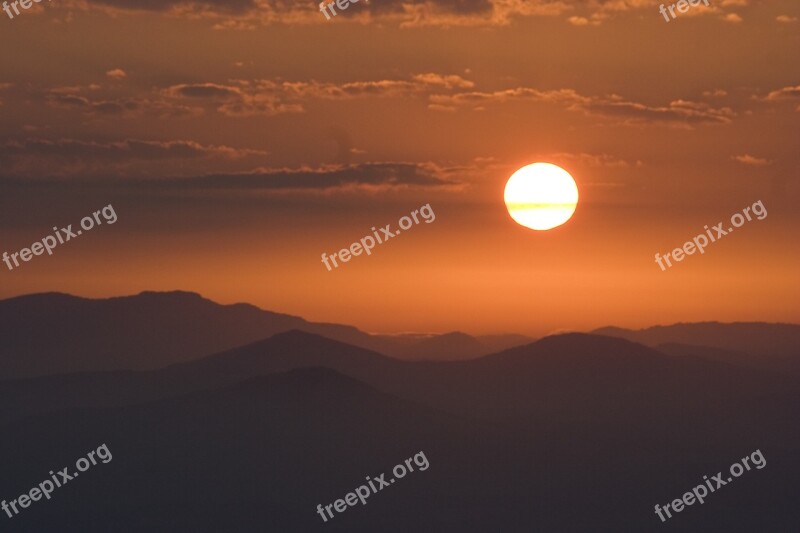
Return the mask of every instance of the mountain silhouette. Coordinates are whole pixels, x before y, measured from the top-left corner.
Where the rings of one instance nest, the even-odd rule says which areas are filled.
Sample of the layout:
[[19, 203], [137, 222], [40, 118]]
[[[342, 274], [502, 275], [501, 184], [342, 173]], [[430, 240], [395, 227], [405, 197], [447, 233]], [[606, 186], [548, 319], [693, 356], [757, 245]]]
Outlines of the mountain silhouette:
[[[2, 427], [13, 438], [0, 441], [4, 493], [19, 494], [53, 466], [68, 466], [102, 443], [107, 444], [114, 457], [110, 463], [98, 465], [9, 522], [15, 531], [104, 531], [135, 532], [159, 530], [185, 532], [269, 530], [291, 532], [465, 532], [592, 531], [641, 532], [663, 527], [684, 531], [757, 531], [765, 523], [792, 525], [800, 516], [790, 495], [800, 471], [796, 390], [765, 376], [771, 395], [752, 397], [735, 388], [723, 393], [716, 381], [706, 381], [714, 372], [732, 368], [734, 386], [741, 370], [689, 357], [672, 358], [626, 341], [586, 335], [564, 335], [475, 361], [452, 363], [410, 363], [378, 359], [417, 372], [418, 380], [437, 368], [442, 371], [419, 387], [434, 387], [452, 404], [458, 391], [445, 391], [450, 384], [470, 388], [481, 402], [505, 388], [502, 406], [521, 405], [502, 417], [492, 410], [454, 415], [450, 408], [401, 398], [331, 369], [306, 367], [134, 405], [70, 409], [17, 420]], [[748, 473], [711, 497], [703, 508], [687, 510], [664, 526], [652, 511], [654, 503], [667, 503], [757, 448], [763, 451], [768, 466]], [[414, 472], [326, 523], [316, 513], [316, 504], [328, 505], [377, 475], [421, 451], [429, 458], [429, 470]], [[272, 347], [277, 350], [331, 350], [327, 360], [360, 365], [363, 352], [348, 360], [344, 345], [304, 333], [280, 334]], [[207, 359], [199, 373], [220, 371], [228, 364], [238, 372], [258, 371], [258, 350], [269, 346], [261, 342], [249, 352], [237, 350]], [[710, 372], [702, 377], [712, 394], [724, 394], [717, 403], [684, 388], [695, 365], [706, 365]], [[592, 401], [590, 417], [577, 416], [570, 399], [592, 376], [598, 382], [580, 401]], [[646, 408], [625, 408], [620, 404], [635, 392]], [[647, 394], [661, 374], [667, 382], [660, 392]], [[639, 379], [630, 390], [616, 391], [622, 381]], [[468, 381], [462, 368], [471, 366], [479, 377]], [[194, 363], [173, 366], [172, 372], [189, 371]], [[526, 393], [520, 385], [538, 375]], [[597, 341], [610, 353], [590, 348]], [[633, 367], [626, 376], [616, 375], [627, 366]], [[663, 401], [663, 391], [676, 395]]]
[[[616, 336], [568, 332], [478, 357], [480, 346], [521, 340], [503, 335], [488, 341], [462, 334], [379, 336], [336, 324], [316, 324], [246, 306], [221, 306], [190, 293], [144, 293], [120, 299], [88, 300], [53, 293], [0, 302], [3, 339], [2, 365], [21, 374], [55, 368], [71, 373], [0, 380], [0, 458], [2, 499], [11, 500], [105, 442], [115, 458], [109, 463], [95, 466], [44, 500], [2, 523], [11, 531], [118, 532], [246, 532], [264, 530], [297, 533], [328, 531], [355, 533], [570, 532], [639, 532], [665, 529], [693, 532], [792, 531], [800, 516], [792, 495], [800, 474], [800, 391], [797, 374], [786, 370], [798, 360], [791, 350], [793, 326], [681, 324], [647, 335], [648, 345]], [[761, 450], [768, 466], [750, 472], [663, 524], [652, 509], [670, 502], [753, 451]], [[429, 469], [410, 474], [325, 523], [316, 512], [317, 504], [328, 505], [422, 450], [430, 461]], [[779, 336], [760, 348], [751, 342], [738, 349], [710, 344], [718, 333], [736, 338], [738, 327]], [[381, 351], [331, 338], [321, 332], [384, 347]], [[671, 335], [689, 343], [660, 340]], [[18, 353], [33, 358], [23, 364]]]
[[[326, 368], [307, 368], [248, 380], [221, 389], [190, 394], [136, 406], [68, 411], [12, 423], [15, 440], [2, 439], [3, 495], [21, 492], [57, 464], [74, 467], [75, 461], [105, 442], [114, 457], [108, 464], [99, 464], [54, 492], [52, 500], [35, 504], [5, 524], [16, 531], [121, 532], [168, 531], [288, 531], [367, 531], [385, 521], [385, 512], [397, 513], [404, 528], [430, 520], [421, 516], [403, 519], [404, 508], [438, 514], [434, 488], [425, 483], [430, 471], [412, 473], [382, 493], [374, 494], [366, 506], [352, 508], [326, 525], [316, 511], [317, 504], [328, 504], [366, 483], [364, 476], [390, 472], [393, 466], [423, 451], [431, 461], [431, 470], [447, 447], [466, 438], [469, 427], [451, 416], [386, 395]], [[47, 443], [58, 440], [56, 452]], [[441, 464], [440, 476], [448, 467]]]
[[[502, 422], [524, 420], [528, 423], [557, 424], [566, 419], [594, 426], [596, 420], [611, 420], [697, 406], [726, 413], [737, 408], [748, 414], [753, 401], [765, 395], [793, 395], [795, 383], [790, 379], [694, 357], [670, 357], [655, 350], [623, 339], [585, 334], [567, 334], [548, 337], [531, 344], [474, 360], [457, 362], [401, 361], [310, 333], [293, 331], [201, 359], [152, 371], [79, 374], [0, 382], [0, 399], [5, 407], [0, 422], [71, 407], [122, 406], [199, 391], [218, 389], [255, 377], [311, 367], [326, 367], [401, 398], [435, 407], [459, 416]], [[553, 404], [559, 405], [557, 412], [549, 408]]]
[[104, 299], [88, 299], [57, 293], [46, 293], [16, 297], [0, 301], [0, 372], [0, 378], [30, 377], [73, 372], [152, 369], [194, 359], [244, 345], [290, 330], [306, 331], [399, 358], [432, 359], [450, 359], [462, 354], [466, 358], [487, 354], [492, 350], [465, 334], [437, 336], [405, 343], [390, 335], [371, 335], [347, 325], [308, 322], [302, 318], [262, 310], [249, 304], [220, 305], [193, 293], [176, 291], [172, 292], [144, 292], [137, 295]]
[[744, 367], [749, 367], [779, 373], [785, 373], [800, 376], [800, 355], [755, 355], [736, 350], [731, 350], [705, 346], [690, 345], [675, 343], [664, 343], [657, 346], [658, 350], [666, 354], [677, 356], [694, 356]]
[[741, 352], [764, 357], [778, 356], [789, 357], [800, 357], [800, 325], [747, 322], [726, 323], [712, 322], [702, 322], [700, 323], [681, 323], [668, 326], [656, 326], [639, 330], [634, 330], [612, 327], [601, 328], [591, 332], [596, 334], [619, 337], [650, 346], [657, 346], [661, 344], [681, 344], [708, 347]]
[[72, 407], [115, 406], [136, 403], [174, 396], [200, 390], [222, 388], [250, 378], [296, 369], [322, 366], [353, 375], [390, 373], [405, 363], [374, 352], [305, 332], [293, 330], [247, 345], [185, 363], [178, 363], [165, 368], [148, 371], [121, 371], [80, 373], [0, 381], [0, 403], [7, 407], [0, 412], [0, 423], [29, 415]]
[[476, 338], [460, 332], [452, 332], [447, 334], [429, 336], [409, 346], [407, 350], [402, 351], [404, 358], [421, 360], [425, 359], [432, 360], [463, 360], [476, 358], [487, 354], [489, 348]]

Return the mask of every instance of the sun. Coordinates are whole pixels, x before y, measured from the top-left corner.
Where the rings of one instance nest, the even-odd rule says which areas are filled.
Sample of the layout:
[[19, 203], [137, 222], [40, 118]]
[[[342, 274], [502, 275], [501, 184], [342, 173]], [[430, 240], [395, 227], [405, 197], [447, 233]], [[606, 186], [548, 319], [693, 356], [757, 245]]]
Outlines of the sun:
[[510, 177], [505, 187], [504, 200], [510, 216], [521, 225], [536, 230], [548, 230], [563, 224], [570, 219], [575, 211], [578, 200], [578, 189], [575, 181], [567, 171], [553, 164], [537, 162], [520, 168]]

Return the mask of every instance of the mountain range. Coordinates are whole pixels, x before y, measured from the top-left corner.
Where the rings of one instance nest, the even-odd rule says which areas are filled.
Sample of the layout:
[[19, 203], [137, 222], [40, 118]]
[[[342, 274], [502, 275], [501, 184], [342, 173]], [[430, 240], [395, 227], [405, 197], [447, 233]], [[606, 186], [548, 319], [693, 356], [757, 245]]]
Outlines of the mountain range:
[[87, 299], [59, 293], [45, 293], [21, 296], [0, 301], [0, 377], [27, 377], [60, 373], [133, 369], [149, 369], [189, 360], [253, 342], [289, 330], [307, 331], [401, 359], [460, 359], [480, 357], [498, 349], [534, 340], [518, 335], [489, 335], [485, 344], [478, 338], [456, 332], [442, 335], [371, 335], [351, 326], [309, 322], [299, 317], [266, 311], [248, 304], [220, 305], [192, 292], [143, 292], [137, 295], [102, 299]]
[[[532, 342], [535, 338], [516, 334], [471, 336], [464, 333], [383, 335], [370, 334], [348, 325], [309, 322], [299, 317], [263, 310], [248, 304], [221, 305], [194, 293], [176, 292], [143, 292], [137, 295], [102, 299], [87, 299], [60, 293], [46, 293], [21, 296], [0, 301], [0, 379], [51, 375], [61, 373], [153, 369], [191, 360], [255, 342], [279, 333], [294, 330], [309, 332], [398, 359], [452, 361], [473, 359]], [[594, 330], [596, 334], [623, 338], [653, 347], [673, 355], [689, 354], [717, 360], [783, 371], [798, 372], [797, 357], [800, 353], [800, 326], [791, 324], [746, 323], [723, 324], [708, 322], [655, 327], [642, 330], [629, 330], [611, 327]]]
[[[791, 496], [800, 475], [800, 378], [760, 362], [785, 358], [796, 361], [787, 342], [749, 353], [709, 346], [715, 338], [654, 337], [645, 344], [612, 335], [564, 333], [462, 360], [405, 360], [295, 327], [283, 314], [269, 322], [290, 328], [240, 345], [241, 335], [253, 333], [264, 318], [256, 308], [218, 305], [186, 293], [145, 294], [122, 301], [106, 301], [93, 313], [94, 327], [107, 327], [99, 342], [79, 344], [120, 364], [126, 359], [113, 354], [151, 311], [153, 327], [125, 357], [148, 362], [134, 369], [79, 372], [0, 380], [0, 466], [3, 472], [0, 497], [10, 500], [105, 442], [114, 460], [97, 465], [55, 492], [52, 500], [39, 502], [3, 523], [13, 531], [122, 532], [166, 531], [393, 532], [636, 532], [662, 530], [712, 532], [790, 531], [800, 520], [800, 512]], [[709, 497], [705, 505], [689, 507], [663, 524], [654, 512], [654, 504], [666, 504], [756, 449], [762, 452], [768, 466], [749, 471]], [[430, 460], [429, 470], [416, 471], [325, 523], [316, 512], [317, 504], [327, 505], [420, 451]], [[45, 300], [62, 304], [42, 316], [48, 326], [62, 318], [61, 342], [92, 334], [85, 322], [90, 303], [47, 294]], [[38, 322], [12, 338], [31, 354], [50, 346], [50, 361], [69, 361], [75, 350], [43, 338], [23, 345], [24, 332], [46, 335]], [[474, 345], [462, 336], [405, 335], [392, 341], [409, 347], [420, 344]], [[232, 343], [211, 354], [193, 335], [210, 340], [214, 328], [230, 328], [213, 346]], [[33, 323], [43, 302], [22, 298]], [[254, 317], [249, 327], [221, 317], [230, 313]], [[162, 360], [140, 350], [148, 346], [166, 352], [176, 350]], [[322, 325], [323, 329], [353, 332], [345, 326]], [[705, 342], [697, 347], [667, 340]], [[180, 334], [170, 335], [170, 319]], [[112, 329], [123, 316], [130, 322]], [[4, 336], [13, 330], [3, 320]], [[65, 309], [81, 312], [67, 318]]]

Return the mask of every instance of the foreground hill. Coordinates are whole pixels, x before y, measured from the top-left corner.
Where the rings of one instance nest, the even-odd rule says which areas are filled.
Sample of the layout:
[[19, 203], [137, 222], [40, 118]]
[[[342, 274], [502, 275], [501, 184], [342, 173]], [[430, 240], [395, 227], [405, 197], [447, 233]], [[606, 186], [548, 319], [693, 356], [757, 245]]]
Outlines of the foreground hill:
[[[171, 531], [176, 533], [275, 531], [295, 533], [326, 531], [357, 533], [439, 533], [641, 531], [723, 532], [792, 531], [800, 516], [792, 495], [800, 472], [796, 399], [778, 394], [752, 405], [747, 412], [721, 409], [722, 403], [692, 402], [693, 392], [676, 403], [645, 390], [662, 376], [665, 390], [685, 384], [680, 372], [659, 361], [649, 377], [646, 362], [635, 363], [629, 359], [651, 353], [634, 347], [615, 363], [599, 353], [565, 355], [561, 366], [550, 359], [564, 339], [555, 338], [536, 349], [503, 354], [479, 362], [487, 374], [470, 382], [479, 401], [512, 383], [502, 402], [521, 404], [512, 420], [484, 411], [480, 417], [449, 415], [434, 406], [403, 400], [326, 368], [303, 368], [137, 405], [71, 410], [19, 420], [2, 428], [10, 438], [0, 440], [1, 491], [12, 499], [44, 478], [48, 469], [73, 468], [76, 460], [105, 442], [114, 457], [108, 464], [99, 464], [55, 491], [52, 501], [39, 501], [4, 524], [14, 531], [117, 532]], [[759, 448], [768, 466], [753, 470], [663, 525], [652, 510], [655, 503], [665, 504]], [[393, 466], [423, 451], [430, 468], [413, 472], [326, 523], [316, 513], [317, 504], [328, 505], [382, 472], [390, 475]], [[550, 370], [531, 389], [553, 379], [551, 386], [525, 395], [509, 372], [529, 366]], [[597, 382], [591, 393], [590, 417], [576, 417], [570, 396], [587, 383], [592, 372]], [[613, 391], [622, 379], [647, 378], [632, 388], [649, 409], [620, 409], [632, 390]], [[228, 363], [242, 370], [252, 363], [244, 353], [214, 363], [219, 371]], [[441, 374], [419, 386], [443, 388], [468, 378], [461, 374], [448, 383]], [[621, 369], [617, 362], [639, 366], [621, 379], [610, 376]], [[420, 364], [426, 370], [470, 363]], [[733, 388], [725, 398], [734, 401], [739, 393]], [[710, 382], [712, 393], [720, 394], [719, 383]], [[540, 404], [530, 411], [523, 407], [532, 400]], [[532, 420], [527, 413], [550, 413]], [[580, 370], [591, 356], [596, 364]]]
[[[0, 441], [3, 475], [0, 490], [12, 498], [46, 477], [48, 469], [67, 466], [73, 474], [76, 460], [105, 443], [114, 457], [108, 464], [98, 464], [54, 492], [52, 500], [38, 502], [11, 519], [0, 517], [13, 531], [122, 532], [169, 531], [173, 532], [322, 531], [372, 531], [394, 513], [406, 528], [437, 521], [436, 515], [448, 514], [432, 498], [437, 488], [454, 490], [447, 500], [466, 509], [466, 501], [456, 497], [458, 489], [450, 482], [442, 486], [430, 485], [430, 471], [439, 468], [438, 478], [451, 467], [441, 461], [452, 444], [468, 436], [466, 425], [451, 417], [389, 396], [327, 369], [309, 368], [253, 379], [217, 390], [200, 392], [138, 406], [71, 411], [17, 422], [6, 429], [14, 438]], [[430, 470], [413, 474], [368, 500], [368, 505], [352, 508], [326, 525], [316, 511], [317, 504], [329, 504], [364, 483], [366, 475], [391, 474], [392, 467], [422, 451], [430, 459]], [[403, 517], [403, 509], [413, 509], [426, 517]], [[401, 531], [397, 525], [384, 530]]]

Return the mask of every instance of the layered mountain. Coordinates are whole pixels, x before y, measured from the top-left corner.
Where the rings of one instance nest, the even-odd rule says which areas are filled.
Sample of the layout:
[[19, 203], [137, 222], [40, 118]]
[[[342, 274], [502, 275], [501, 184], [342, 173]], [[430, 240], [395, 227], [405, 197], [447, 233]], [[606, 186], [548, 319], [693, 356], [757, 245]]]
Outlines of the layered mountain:
[[[66, 411], [16, 422], [6, 429], [15, 438], [0, 440], [3, 474], [1, 490], [8, 500], [46, 478], [49, 469], [66, 467], [69, 474], [76, 473], [75, 461], [105, 443], [113, 458], [106, 465], [100, 462], [54, 491], [51, 500], [35, 503], [5, 524], [14, 531], [117, 532], [171, 531], [182, 532], [255, 531], [402, 531], [402, 527], [422, 526], [439, 522], [441, 491], [451, 492], [444, 500], [461, 507], [458, 486], [441, 477], [454, 467], [442, 461], [452, 446], [467, 440], [471, 430], [457, 418], [390, 396], [329, 369], [309, 368], [251, 379], [212, 391], [202, 391], [135, 406]], [[327, 505], [366, 484], [365, 476], [393, 478], [392, 467], [422, 452], [430, 468], [413, 472], [360, 505], [324, 523], [317, 511], [317, 504]], [[395, 525], [379, 528], [387, 511], [399, 515]], [[478, 460], [474, 455], [458, 462], [465, 464]], [[429, 471], [439, 469], [434, 485]], [[403, 508], [416, 510], [404, 518]]]
[[[0, 382], [0, 400], [5, 408], [0, 416], [0, 423], [35, 414], [71, 407], [118, 406], [229, 386], [250, 378], [310, 367], [325, 367], [366, 383], [382, 391], [464, 417], [516, 423], [558, 424], [566, 418], [592, 426], [595, 420], [609, 421], [649, 412], [654, 416], [665, 410], [717, 409], [720, 413], [740, 409], [742, 418], [766, 397], [795, 397], [796, 381], [786, 377], [757, 372], [695, 357], [670, 357], [659, 351], [621, 339], [584, 334], [568, 334], [548, 337], [534, 343], [470, 361], [448, 362], [412, 362], [395, 360], [367, 350], [305, 332], [293, 331], [201, 359], [151, 371], [77, 374]], [[784, 410], [768, 413], [770, 420], [786, 416]]]
[[0, 378], [29, 377], [71, 372], [151, 369], [191, 360], [247, 344], [290, 330], [306, 331], [399, 358], [416, 359], [446, 359], [471, 358], [490, 353], [492, 349], [465, 334], [432, 335], [409, 342], [387, 335], [372, 335], [346, 325], [308, 322], [302, 318], [263, 310], [248, 304], [221, 305], [193, 293], [183, 292], [144, 292], [138, 295], [103, 299], [88, 299], [57, 293], [36, 294], [0, 300]]
[[[153, 371], [58, 376], [0, 383], [3, 409], [21, 414], [30, 403], [50, 401], [36, 416], [19, 416], [1, 427], [8, 439], [0, 439], [4, 494], [17, 495], [52, 468], [63, 469], [105, 442], [113, 454], [112, 462], [97, 465], [12, 520], [15, 531], [107, 531], [111, 523], [116, 531], [268, 531], [405, 532], [650, 531], [662, 525], [652, 509], [655, 503], [665, 504], [746, 455], [761, 449], [768, 466], [748, 472], [700, 506], [676, 516], [680, 531], [755, 531], [767, 524], [793, 524], [800, 514], [790, 495], [800, 474], [799, 396], [796, 381], [690, 356], [673, 357], [622, 339], [582, 334], [559, 335], [469, 362], [405, 362], [305, 332], [293, 331], [209, 357]], [[384, 472], [389, 482], [393, 466], [423, 451], [430, 468], [415, 471], [325, 523], [316, 511], [317, 504], [328, 505]]]
[[800, 325], [790, 324], [747, 322], [724, 323], [714, 322], [703, 322], [699, 323], [682, 323], [666, 326], [656, 326], [644, 329], [635, 330], [613, 327], [600, 328], [591, 332], [597, 334], [625, 338], [631, 341], [654, 347], [663, 344], [680, 344], [707, 347], [750, 354], [761, 357], [800, 357]]

